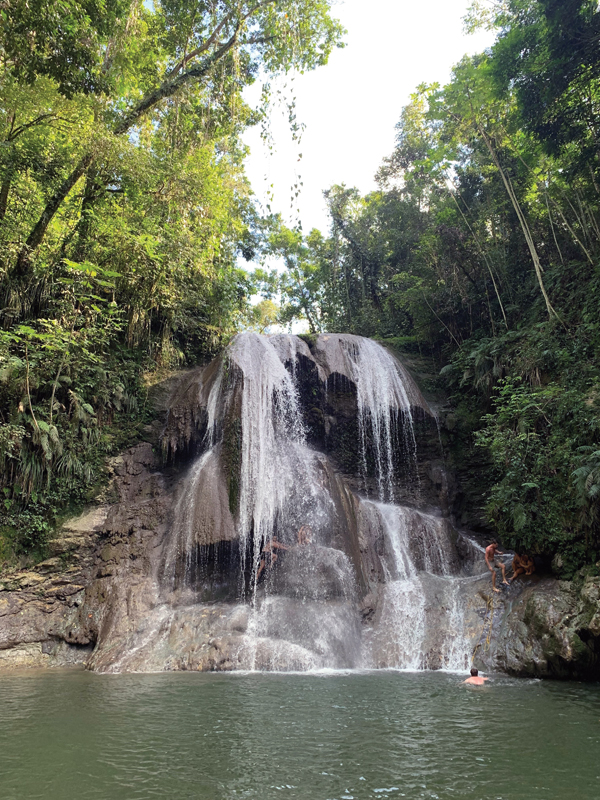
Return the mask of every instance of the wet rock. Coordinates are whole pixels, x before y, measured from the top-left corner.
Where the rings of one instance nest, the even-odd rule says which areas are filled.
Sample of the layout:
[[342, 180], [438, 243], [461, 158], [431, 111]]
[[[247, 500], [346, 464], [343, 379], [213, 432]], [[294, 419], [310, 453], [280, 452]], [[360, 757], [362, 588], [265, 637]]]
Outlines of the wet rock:
[[520, 676], [561, 678], [600, 679], [600, 578], [591, 577], [579, 584], [547, 578], [529, 581], [515, 597], [508, 598], [485, 661], [489, 668]]
[[78, 647], [59, 640], [48, 640], [41, 642], [35, 642], [17, 645], [8, 649], [0, 650], [0, 669], [13, 669], [51, 667], [84, 666], [91, 652], [92, 647]]
[[[551, 588], [544, 591], [537, 590], [527, 601], [524, 611], [524, 620], [528, 625], [533, 638], [539, 643], [550, 674], [562, 677], [600, 677], [598, 666], [598, 657], [600, 653], [600, 642], [593, 633], [594, 619], [599, 608], [597, 601], [591, 601], [589, 595], [597, 592], [597, 585], [591, 585], [592, 578], [582, 592], [571, 584], [558, 582], [558, 592]], [[508, 663], [507, 668], [512, 669], [512, 664]]]
[[335, 598], [356, 598], [356, 584], [351, 564], [346, 555], [339, 550], [315, 545], [298, 546], [281, 556], [273, 573], [267, 581], [270, 590], [282, 595], [303, 600], [329, 600]]
[[121, 590], [104, 585], [103, 569], [110, 572], [115, 583], [124, 586], [134, 584], [134, 576], [144, 570], [151, 571], [148, 550], [153, 551], [150, 540], [161, 536], [166, 503], [164, 490], [159, 498], [147, 495], [148, 483], [156, 485], [158, 462], [150, 444], [145, 443], [129, 450], [113, 461], [114, 491], [120, 502], [113, 505], [103, 504], [89, 509], [79, 517], [66, 521], [49, 547], [52, 557], [32, 568], [6, 575], [0, 580], [0, 666], [48, 666], [87, 662], [101, 630], [110, 631], [122, 597]]

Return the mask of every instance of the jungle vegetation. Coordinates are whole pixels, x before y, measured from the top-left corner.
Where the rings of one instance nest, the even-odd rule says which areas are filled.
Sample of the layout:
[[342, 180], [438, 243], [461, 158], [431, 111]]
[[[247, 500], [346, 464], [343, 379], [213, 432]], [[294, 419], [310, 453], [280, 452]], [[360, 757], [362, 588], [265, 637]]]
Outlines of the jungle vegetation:
[[[466, 18], [467, 27], [488, 26], [497, 32], [493, 47], [456, 65], [449, 85], [420, 85], [399, 117], [396, 145], [377, 173], [378, 189], [366, 196], [342, 184], [326, 190], [332, 228], [325, 232], [286, 228], [278, 217], [260, 218], [243, 171], [242, 130], [267, 119], [270, 77], [323, 65], [344, 35], [326, 0], [8, 0], [0, 8], [0, 560], [38, 553], [61, 515], [95, 494], [108, 455], [133, 442], [147, 424], [147, 387], [169, 369], [206, 360], [238, 329], [304, 320], [312, 332], [329, 329], [369, 335], [427, 356], [436, 366], [439, 386], [452, 400], [454, 427], [448, 448], [472, 499], [483, 497], [482, 524], [511, 547], [541, 556], [562, 577], [598, 568], [600, 554], [600, 16], [596, 0], [478, 0]], [[254, 110], [245, 105], [241, 91], [259, 77], [265, 82], [264, 105]], [[239, 257], [264, 262], [253, 274], [239, 268]], [[268, 270], [271, 255], [283, 260], [284, 271]], [[259, 285], [264, 299], [257, 305], [248, 301]]]
[[451, 444], [454, 461], [471, 484], [471, 497], [485, 497], [485, 525], [509, 547], [539, 555], [558, 574], [569, 577], [582, 568], [598, 572], [600, 557], [600, 18], [597, 0], [496, 0], [474, 3], [466, 19], [467, 27], [488, 26], [496, 30], [496, 42], [488, 51], [457, 63], [449, 85], [420, 85], [400, 115], [395, 148], [378, 170], [378, 189], [366, 196], [342, 184], [325, 192], [332, 222], [330, 232], [289, 230], [275, 218], [268, 241], [269, 252], [282, 258], [286, 268], [281, 276], [265, 267], [258, 271], [265, 298], [281, 297], [280, 321], [306, 320], [311, 331], [342, 330], [375, 337], [428, 355], [437, 364], [440, 385], [452, 398], [456, 426]]
[[[247, 126], [264, 120], [270, 79], [293, 70], [306, 71], [326, 63], [332, 48], [342, 45], [343, 29], [331, 15], [328, 0], [10, 0], [0, 4], [0, 563], [23, 553], [43, 553], [44, 542], [61, 515], [94, 494], [107, 455], [135, 441], [146, 420], [146, 388], [162, 371], [205, 359], [247, 321], [252, 286], [248, 273], [238, 267], [238, 257], [252, 258], [261, 241], [261, 225], [243, 169], [244, 148], [239, 136]], [[247, 107], [241, 92], [259, 76], [265, 84], [265, 104], [257, 110]]]

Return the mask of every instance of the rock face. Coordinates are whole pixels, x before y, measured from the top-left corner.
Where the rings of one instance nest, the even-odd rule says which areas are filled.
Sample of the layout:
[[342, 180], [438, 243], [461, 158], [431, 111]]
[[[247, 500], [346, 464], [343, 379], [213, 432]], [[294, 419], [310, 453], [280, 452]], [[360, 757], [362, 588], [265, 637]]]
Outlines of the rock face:
[[586, 578], [580, 583], [560, 581], [547, 578], [528, 586], [506, 609], [491, 654], [491, 662], [496, 669], [515, 675], [526, 675], [538, 677], [570, 678], [598, 680], [600, 676], [600, 578]]
[[149, 572], [153, 548], [164, 533], [165, 514], [168, 502], [164, 479], [158, 470], [158, 463], [151, 444], [144, 443], [111, 460], [112, 487], [118, 498], [116, 503], [97, 507], [65, 524], [50, 546], [53, 557], [26, 572], [17, 572], [0, 580], [0, 666], [56, 666], [78, 663], [88, 663], [96, 645], [113, 629], [116, 618], [121, 616], [128, 600], [136, 594], [135, 587], [145, 580]]
[[[600, 579], [589, 579], [577, 586], [544, 579], [520, 579], [499, 595], [493, 594], [480, 545], [470, 534], [457, 531], [448, 515], [447, 489], [435, 420], [420, 392], [403, 367], [376, 344], [358, 337], [326, 335], [307, 341], [292, 336], [262, 337], [246, 334], [206, 368], [187, 372], [171, 391], [161, 439], [139, 444], [111, 461], [112, 478], [103, 503], [65, 525], [50, 547], [50, 558], [33, 568], [0, 579], [0, 667], [84, 664], [91, 669], [108, 672], [131, 671], [396, 667], [465, 669], [471, 665], [516, 675], [597, 678], [600, 647]], [[311, 526], [304, 539], [295, 535], [302, 524]], [[281, 546], [265, 554], [265, 543], [274, 541]]]

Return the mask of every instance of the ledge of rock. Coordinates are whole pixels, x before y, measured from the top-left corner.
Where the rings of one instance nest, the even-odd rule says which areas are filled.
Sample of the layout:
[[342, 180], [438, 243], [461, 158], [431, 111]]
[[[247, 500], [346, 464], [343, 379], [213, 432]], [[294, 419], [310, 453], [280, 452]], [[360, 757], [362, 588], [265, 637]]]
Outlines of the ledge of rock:
[[103, 625], [108, 625], [115, 603], [122, 603], [122, 593], [116, 591], [117, 584], [129, 585], [148, 571], [146, 552], [152, 549], [153, 537], [162, 532], [166, 491], [151, 444], [142, 443], [112, 460], [114, 504], [103, 503], [64, 523], [48, 547], [50, 558], [34, 566], [3, 575], [0, 579], [0, 668], [59, 666], [86, 663], [99, 637]]
[[548, 678], [596, 680], [600, 679], [600, 577], [589, 577], [581, 583], [560, 581], [550, 578], [531, 581], [516, 597], [510, 589], [504, 600], [499, 600], [488, 653], [480, 652], [478, 662], [485, 667], [521, 677], [544, 677]]

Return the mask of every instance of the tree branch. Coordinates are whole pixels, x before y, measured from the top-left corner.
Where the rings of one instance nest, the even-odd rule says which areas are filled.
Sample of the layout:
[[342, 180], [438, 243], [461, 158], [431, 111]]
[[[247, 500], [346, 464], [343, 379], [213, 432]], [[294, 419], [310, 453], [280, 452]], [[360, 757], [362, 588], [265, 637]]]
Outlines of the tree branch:
[[[127, 132], [146, 112], [154, 107], [160, 102], [173, 96], [182, 87], [191, 81], [203, 78], [234, 46], [238, 40], [239, 33], [246, 21], [262, 7], [273, 4], [277, 0], [264, 0], [256, 4], [244, 15], [240, 17], [230, 38], [200, 63], [182, 73], [178, 74], [187, 61], [182, 63], [182, 67], [169, 75], [165, 81], [156, 89], [148, 94], [115, 125], [112, 133], [118, 136]], [[13, 275], [18, 278], [24, 277], [30, 269], [30, 256], [42, 241], [51, 222], [66, 197], [94, 160], [93, 153], [85, 154], [75, 168], [51, 197], [18, 256]], [[226, 16], [213, 33], [210, 40], [205, 43], [207, 47], [212, 43], [228, 19]], [[190, 53], [187, 62], [192, 57]]]
[[48, 119], [58, 119], [57, 115], [49, 113], [40, 116], [29, 122], [16, 128], [11, 127], [11, 131], [6, 141], [13, 141], [28, 129]]
[[218, 61], [222, 59], [226, 54], [236, 43], [239, 31], [242, 23], [240, 22], [229, 40], [210, 56], [203, 61], [172, 80], [168, 79], [160, 86], [140, 101], [136, 107], [131, 110], [113, 130], [114, 135], [121, 135], [126, 132], [143, 116], [145, 112], [157, 105], [160, 101], [171, 97], [183, 86], [192, 80], [204, 77]]
[[[226, 24], [233, 16], [233, 11], [228, 14], [226, 14], [210, 36], [204, 43], [183, 57], [179, 63], [168, 73], [167, 79], [173, 78], [185, 67], [187, 63], [208, 50], [211, 45], [215, 44], [220, 33]], [[272, 4], [277, 0], [264, 0], [255, 5], [244, 15], [240, 19], [237, 27], [236, 32], [240, 29], [244, 22], [252, 16], [259, 8]], [[244, 44], [256, 44], [270, 41], [272, 37], [257, 37], [249, 40]]]
[[211, 45], [215, 43], [219, 34], [227, 22], [232, 16], [234, 12], [231, 12], [224, 17], [208, 39], [200, 46], [183, 57], [181, 61], [167, 74], [167, 79], [172, 79], [185, 67], [187, 63], [207, 50]]

